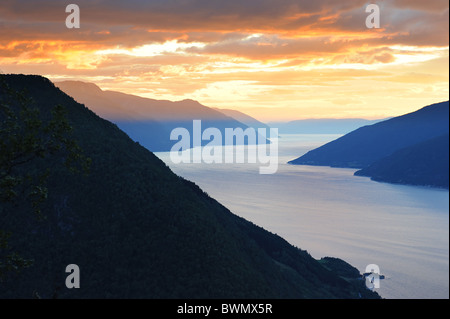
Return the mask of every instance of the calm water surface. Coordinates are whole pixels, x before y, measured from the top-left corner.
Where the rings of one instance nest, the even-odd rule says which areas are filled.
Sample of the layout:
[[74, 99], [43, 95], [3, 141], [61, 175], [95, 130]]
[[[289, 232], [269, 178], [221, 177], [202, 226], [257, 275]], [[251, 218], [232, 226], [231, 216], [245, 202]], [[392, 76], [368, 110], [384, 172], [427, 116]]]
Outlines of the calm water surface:
[[312, 149], [336, 138], [341, 135], [283, 135], [279, 140], [279, 165], [277, 173], [272, 175], [259, 175], [259, 166], [263, 164], [173, 164], [168, 153], [155, 153], [176, 173], [194, 182], [234, 213], [284, 238], [297, 247], [305, 249], [315, 258], [330, 256], [342, 258], [363, 272], [368, 264], [377, 264], [386, 277], [377, 291], [383, 298], [449, 298], [449, 192], [445, 190], [373, 182], [369, 178], [352, 176], [355, 170], [321, 167], [289, 165], [285, 163]]

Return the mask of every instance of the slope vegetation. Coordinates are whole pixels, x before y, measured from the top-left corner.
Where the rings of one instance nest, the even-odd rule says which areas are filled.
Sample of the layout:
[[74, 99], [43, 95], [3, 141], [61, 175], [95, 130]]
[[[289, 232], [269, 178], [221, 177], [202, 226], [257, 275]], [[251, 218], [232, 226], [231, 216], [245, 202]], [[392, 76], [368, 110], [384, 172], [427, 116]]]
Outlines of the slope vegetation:
[[[0, 75], [0, 79], [13, 89], [24, 92], [31, 97], [44, 119], [54, 104], [61, 104], [66, 108], [68, 119], [73, 128], [73, 135], [84, 152], [93, 161], [88, 175], [73, 174], [60, 167], [61, 158], [53, 157], [28, 167], [29, 171], [51, 169], [48, 184], [49, 193], [43, 210], [46, 220], [36, 220], [30, 213], [0, 202], [0, 226], [13, 233], [9, 244], [25, 257], [34, 259], [33, 266], [7, 278], [5, 282], [0, 283], [0, 298], [31, 298], [33, 294], [46, 298], [310, 298], [378, 298], [378, 295], [366, 289], [362, 281], [349, 280], [337, 274], [314, 259], [305, 251], [292, 246], [283, 239], [233, 214], [194, 184], [176, 175], [161, 161], [149, 151], [133, 141], [115, 125], [101, 118], [58, 89], [48, 79], [38, 76]], [[66, 268], [68, 264], [78, 264], [81, 272], [80, 290], [65, 288]]]

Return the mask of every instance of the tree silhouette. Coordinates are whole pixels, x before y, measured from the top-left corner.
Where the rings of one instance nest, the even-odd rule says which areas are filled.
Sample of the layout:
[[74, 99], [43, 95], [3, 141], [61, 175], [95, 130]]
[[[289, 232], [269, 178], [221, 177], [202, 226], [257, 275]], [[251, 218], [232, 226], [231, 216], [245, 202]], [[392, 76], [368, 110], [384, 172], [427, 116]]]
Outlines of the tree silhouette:
[[[26, 206], [25, 210], [35, 214], [34, 218], [41, 220], [47, 218], [41, 211], [41, 207], [48, 195], [46, 184], [47, 179], [50, 173], [49, 169], [41, 171], [32, 169], [34, 163], [40, 161], [48, 159], [53, 156], [64, 158], [64, 164], [69, 171], [76, 172], [83, 171], [87, 173], [90, 165], [90, 160], [84, 157], [78, 145], [71, 137], [72, 128], [67, 121], [64, 106], [56, 105], [52, 110], [50, 116], [46, 116], [37, 108], [33, 107], [33, 101], [27, 97], [25, 92], [18, 92], [10, 88], [0, 76], [0, 214], [8, 213], [14, 217], [14, 213], [23, 210], [17, 208]], [[13, 271], [17, 272], [31, 265], [33, 261], [25, 258], [13, 251], [9, 244], [12, 233], [0, 228], [0, 281], [8, 273]]]

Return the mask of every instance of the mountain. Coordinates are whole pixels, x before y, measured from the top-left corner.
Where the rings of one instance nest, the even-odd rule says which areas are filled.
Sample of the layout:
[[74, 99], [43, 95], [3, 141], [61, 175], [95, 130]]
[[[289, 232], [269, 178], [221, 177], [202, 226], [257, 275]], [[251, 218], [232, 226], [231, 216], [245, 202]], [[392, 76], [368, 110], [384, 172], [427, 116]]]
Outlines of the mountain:
[[[150, 99], [114, 91], [104, 91], [94, 84], [77, 81], [54, 82], [56, 86], [79, 102], [84, 104], [98, 115], [115, 123], [133, 139], [151, 151], [170, 151], [176, 141], [170, 140], [170, 135], [173, 129], [180, 127], [187, 129], [191, 138], [191, 145], [194, 145], [193, 138], [193, 120], [201, 120], [202, 130], [211, 127], [218, 128], [224, 138], [226, 128], [241, 128], [245, 130], [248, 126], [214, 109], [205, 106], [194, 100], [171, 101]], [[206, 145], [210, 141], [202, 141], [202, 145]], [[264, 143], [269, 142], [265, 139], [261, 139]], [[245, 144], [252, 143], [246, 140]]]
[[355, 119], [350, 118], [348, 119], [312, 119], [298, 120], [286, 122], [271, 122], [267, 124], [272, 127], [278, 128], [280, 134], [346, 134], [360, 127], [377, 123], [382, 120], [377, 120]]
[[248, 126], [256, 129], [260, 128], [269, 129], [270, 127], [266, 124], [261, 122], [245, 113], [236, 110], [230, 109], [225, 109], [213, 108], [216, 110], [224, 114], [225, 115], [235, 119], [244, 124]]
[[211, 108], [205, 106], [194, 100], [171, 101], [150, 99], [115, 91], [103, 90], [95, 84], [78, 81], [60, 81], [53, 84], [72, 97], [80, 103], [84, 104], [98, 115], [104, 118], [112, 121], [133, 120], [179, 121], [196, 119], [213, 120], [222, 120], [226, 121], [233, 120], [221, 113]]
[[364, 169], [354, 172], [358, 176], [370, 176], [372, 180], [393, 183], [439, 187], [445, 188], [449, 189], [449, 133], [441, 136], [401, 149], [388, 156], [376, 161]]
[[337, 139], [307, 153], [300, 157], [288, 163], [292, 164], [315, 165], [352, 168], [364, 168], [398, 150], [449, 133], [449, 102], [447, 101], [427, 106], [421, 109], [411, 113], [357, 129]]
[[[315, 298], [379, 298], [378, 294], [369, 291], [350, 265], [332, 260], [316, 260], [305, 251], [291, 245], [283, 239], [235, 215], [192, 183], [176, 175], [151, 152], [132, 140], [114, 124], [101, 118], [57, 88], [48, 79], [38, 76], [12, 75], [0, 75], [0, 106], [8, 92], [5, 86], [21, 92], [34, 101], [33, 105], [44, 122], [49, 118], [54, 105], [62, 105], [67, 113], [66, 117], [72, 129], [72, 136], [92, 163], [88, 175], [73, 173], [65, 168], [59, 155], [53, 155], [45, 159], [26, 163], [26, 173], [48, 172], [48, 192], [42, 208], [43, 219], [37, 219], [28, 210], [0, 201], [0, 229], [11, 231], [10, 246], [26, 258], [34, 259], [33, 265], [17, 274], [11, 273], [0, 285], [0, 298], [29, 298], [33, 296], [67, 298]], [[69, 263], [78, 265], [81, 276], [79, 289], [66, 289], [65, 282], [68, 275], [65, 270]], [[21, 99], [8, 106], [19, 111]], [[31, 123], [16, 123], [25, 126]]]

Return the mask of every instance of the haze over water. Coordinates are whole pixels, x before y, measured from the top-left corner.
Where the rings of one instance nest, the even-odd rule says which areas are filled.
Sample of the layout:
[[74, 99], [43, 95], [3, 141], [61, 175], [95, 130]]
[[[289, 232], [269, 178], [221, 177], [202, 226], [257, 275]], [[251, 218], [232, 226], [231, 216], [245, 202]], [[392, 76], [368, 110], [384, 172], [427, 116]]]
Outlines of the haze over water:
[[336, 139], [339, 135], [283, 135], [279, 140], [279, 167], [277, 173], [272, 175], [259, 175], [259, 168], [262, 164], [173, 164], [168, 153], [155, 153], [176, 173], [194, 182], [210, 195], [236, 214], [284, 238], [292, 244], [307, 251], [315, 258], [330, 256], [341, 258], [364, 272], [366, 265], [374, 263], [380, 266], [381, 271], [386, 277], [377, 291], [383, 298], [449, 298], [449, 191], [445, 190], [373, 182], [369, 178], [352, 176], [355, 170], [324, 167], [287, 165], [287, 162], [329, 141]]

